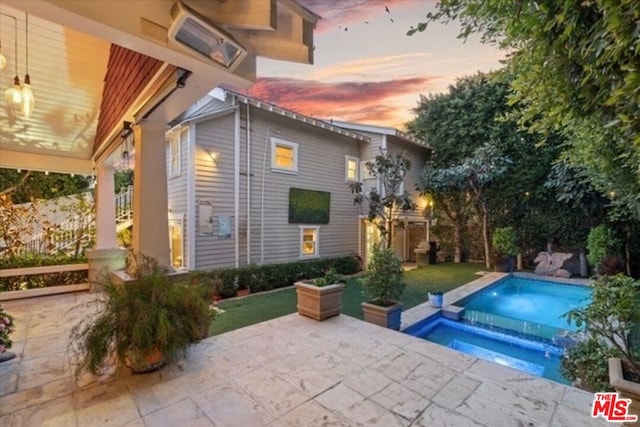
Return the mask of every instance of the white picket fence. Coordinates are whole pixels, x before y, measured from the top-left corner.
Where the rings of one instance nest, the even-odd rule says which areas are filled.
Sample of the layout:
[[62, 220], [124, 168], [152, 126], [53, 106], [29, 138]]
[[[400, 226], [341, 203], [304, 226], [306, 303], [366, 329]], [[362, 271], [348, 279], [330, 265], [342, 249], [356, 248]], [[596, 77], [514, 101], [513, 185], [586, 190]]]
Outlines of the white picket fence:
[[[17, 252], [21, 254], [30, 253], [50, 254], [73, 250], [78, 241], [82, 244], [86, 243], [86, 239], [91, 235], [92, 228], [95, 227], [95, 218], [92, 219], [87, 231], [87, 223], [80, 218], [75, 218], [56, 225], [56, 231], [53, 233], [40, 232], [24, 243], [26, 244]], [[129, 186], [121, 189], [119, 193], [115, 195], [116, 223], [117, 231], [129, 227], [133, 219], [132, 211], [133, 199], [133, 186]]]

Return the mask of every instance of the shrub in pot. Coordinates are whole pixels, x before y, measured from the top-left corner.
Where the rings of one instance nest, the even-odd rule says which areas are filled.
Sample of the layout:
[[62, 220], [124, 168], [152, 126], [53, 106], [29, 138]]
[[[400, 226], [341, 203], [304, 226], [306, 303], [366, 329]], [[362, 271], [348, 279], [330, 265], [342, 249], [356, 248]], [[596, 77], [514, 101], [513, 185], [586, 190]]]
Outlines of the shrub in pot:
[[584, 363], [582, 370], [591, 375], [595, 372], [603, 372], [602, 366], [608, 356], [609, 378], [602, 373], [601, 378], [585, 382], [597, 388], [592, 391], [600, 391], [605, 383], [614, 387], [623, 397], [632, 399], [634, 403], [630, 409], [631, 413], [640, 415], [640, 346], [638, 330], [640, 326], [640, 282], [619, 273], [614, 276], [601, 276], [594, 282], [592, 300], [587, 306], [572, 310], [565, 315], [568, 321], [582, 328], [594, 343], [579, 344], [569, 350], [563, 361], [563, 366], [570, 366], [572, 357], [580, 358]]
[[512, 272], [515, 270], [515, 257], [519, 254], [518, 239], [516, 232], [512, 227], [499, 227], [494, 230], [492, 238], [492, 245], [494, 250], [495, 262], [494, 263], [496, 270]]
[[397, 301], [406, 287], [403, 277], [403, 270], [401, 261], [397, 256], [394, 249], [376, 245], [372, 249], [371, 257], [364, 275], [359, 281], [365, 293], [371, 298], [369, 302], [362, 303], [365, 321], [396, 330], [400, 329], [402, 304]]
[[130, 281], [123, 284], [117, 284], [105, 279], [101, 293], [90, 304], [95, 305], [95, 311], [72, 328], [70, 347], [76, 362], [76, 378], [84, 371], [94, 374], [100, 374], [108, 367], [115, 363], [115, 368], [129, 367], [135, 372], [147, 372], [158, 368], [184, 350], [191, 344], [200, 340], [208, 329], [213, 313], [209, 306], [211, 289], [201, 285], [181, 281], [167, 275], [167, 270], [161, 267], [152, 259], [140, 256], [143, 260]]
[[318, 320], [323, 320], [340, 314], [342, 307], [342, 296], [345, 285], [341, 275], [337, 273], [336, 268], [329, 268], [322, 277], [317, 278], [308, 282], [296, 282], [295, 285], [297, 297], [297, 309], [299, 314], [305, 316]]

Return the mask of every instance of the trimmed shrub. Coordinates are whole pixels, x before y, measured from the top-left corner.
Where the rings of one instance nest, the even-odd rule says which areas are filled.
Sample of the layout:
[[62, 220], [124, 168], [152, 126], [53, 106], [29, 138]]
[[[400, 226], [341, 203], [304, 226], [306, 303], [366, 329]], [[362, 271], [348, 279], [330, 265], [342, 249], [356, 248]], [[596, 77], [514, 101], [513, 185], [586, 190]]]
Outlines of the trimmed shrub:
[[602, 224], [591, 229], [587, 238], [587, 247], [588, 251], [587, 258], [592, 267], [595, 269], [597, 274], [603, 274], [600, 270], [603, 263], [608, 259], [618, 255], [620, 247], [620, 241], [615, 235], [614, 231]]
[[223, 282], [219, 287], [225, 289], [241, 289], [250, 288], [252, 293], [260, 292], [294, 285], [296, 281], [321, 277], [332, 267], [340, 274], [353, 274], [359, 270], [359, 261], [353, 256], [334, 258], [328, 258], [279, 264], [251, 265], [238, 268], [226, 268], [194, 273], [194, 277], [198, 277], [198, 281], [202, 280], [203, 275], [219, 280]]
[[[42, 288], [53, 286], [86, 283], [88, 280], [88, 271], [78, 271], [12, 276], [13, 277], [0, 278], [0, 291], [10, 291], [27, 289]], [[68, 255], [56, 255], [26, 254], [7, 258], [0, 258], [0, 269], [9, 269], [72, 264], [83, 263], [87, 262], [85, 257], [76, 258]]]

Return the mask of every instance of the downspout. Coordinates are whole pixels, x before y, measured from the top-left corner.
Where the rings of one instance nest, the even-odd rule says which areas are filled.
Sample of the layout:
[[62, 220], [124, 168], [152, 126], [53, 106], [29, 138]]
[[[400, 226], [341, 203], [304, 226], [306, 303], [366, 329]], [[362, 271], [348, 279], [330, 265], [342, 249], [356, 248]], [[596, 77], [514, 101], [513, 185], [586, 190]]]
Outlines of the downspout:
[[246, 163], [246, 172], [247, 176], [246, 187], [246, 218], [247, 222], [246, 241], [246, 253], [247, 265], [251, 265], [251, 130], [250, 109], [250, 105], [247, 101], [246, 108], [246, 154], [247, 158]]
[[[234, 224], [235, 267], [239, 268], [239, 229], [238, 225], [239, 213], [240, 180], [240, 109], [236, 108], [234, 115]], [[233, 97], [233, 105], [237, 106], [237, 99], [235, 95]]]
[[196, 210], [195, 184], [197, 172], [195, 159], [196, 137], [196, 127], [195, 123], [189, 123], [188, 134], [188, 160], [187, 203], [188, 250], [187, 261], [189, 270], [195, 270], [196, 266], [195, 240], [196, 240]]

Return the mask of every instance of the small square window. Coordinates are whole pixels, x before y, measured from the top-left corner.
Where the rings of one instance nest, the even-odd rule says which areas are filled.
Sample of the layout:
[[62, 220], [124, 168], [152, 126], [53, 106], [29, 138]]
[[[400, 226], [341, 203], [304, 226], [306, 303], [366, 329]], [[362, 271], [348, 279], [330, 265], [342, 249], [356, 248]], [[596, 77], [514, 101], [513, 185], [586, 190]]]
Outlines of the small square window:
[[301, 226], [300, 229], [301, 233], [301, 237], [300, 258], [304, 258], [319, 257], [319, 247], [318, 243], [319, 235], [319, 227], [311, 227]]
[[357, 182], [359, 179], [359, 159], [355, 157], [349, 156], [345, 156], [345, 178], [347, 182]]
[[271, 165], [272, 171], [291, 173], [298, 173], [298, 144], [275, 138], [271, 138], [271, 154], [272, 160]]

